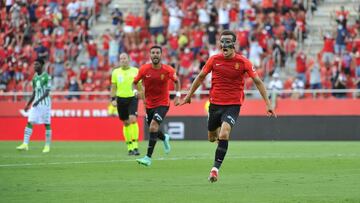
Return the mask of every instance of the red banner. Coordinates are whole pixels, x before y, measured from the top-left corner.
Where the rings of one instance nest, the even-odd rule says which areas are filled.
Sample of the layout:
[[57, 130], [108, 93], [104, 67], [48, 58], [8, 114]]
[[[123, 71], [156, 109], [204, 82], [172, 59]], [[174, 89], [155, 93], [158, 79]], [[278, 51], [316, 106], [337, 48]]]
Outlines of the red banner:
[[[53, 102], [52, 111], [52, 118], [53, 140], [123, 140], [122, 131], [122, 122], [116, 117], [112, 117], [108, 115], [108, 102]], [[360, 99], [304, 99], [302, 100], [280, 99], [277, 103], [276, 111], [279, 116], [303, 116], [307, 115], [324, 116], [360, 116]], [[24, 102], [18, 103], [0, 102], [0, 140], [17, 140], [22, 139], [24, 130], [27, 120], [27, 113], [23, 112]], [[186, 117], [193, 116], [206, 116], [206, 100], [197, 100], [189, 104], [178, 107], [171, 106], [167, 116], [182, 116]], [[241, 116], [266, 116], [265, 103], [261, 100], [246, 100], [241, 110]], [[141, 101], [139, 104], [139, 118], [138, 118], [140, 134], [140, 140], [143, 140], [144, 124], [144, 109]], [[44, 140], [44, 126], [34, 126], [33, 140]]]
[[[68, 118], [62, 118], [54, 117], [51, 122], [53, 140], [59, 140], [63, 141], [70, 140], [76, 140], [80, 141], [82, 140], [93, 141], [97, 140], [108, 141], [124, 140], [122, 130], [122, 122], [118, 118], [114, 117], [92, 118], [80, 118], [76, 117]], [[23, 139], [24, 129], [27, 122], [27, 118], [15, 117], [5, 117], [0, 119], [0, 140], [19, 140]], [[44, 125], [34, 125], [31, 140], [44, 140], [45, 136], [45, 130]], [[139, 136], [139, 140], [143, 140], [143, 127], [144, 125], [142, 116], [138, 121], [140, 134]]]
[[[301, 115], [360, 115], [360, 99], [303, 99], [299, 100], [287, 99], [280, 99], [277, 101], [276, 112], [279, 115]], [[52, 117], [72, 117], [91, 118], [108, 117], [108, 102], [53, 102], [52, 107]], [[167, 116], [202, 116], [207, 115], [206, 108], [205, 108], [207, 100], [195, 100], [190, 104], [175, 107], [172, 103]], [[265, 103], [261, 100], [253, 100], [247, 99], [244, 103], [241, 109], [241, 115], [248, 116], [266, 116], [266, 110]], [[6, 102], [0, 102], [0, 117], [24, 117], [27, 115], [23, 110], [25, 103], [23, 102], [14, 103]], [[144, 108], [141, 101], [139, 104], [139, 116], [144, 116]]]

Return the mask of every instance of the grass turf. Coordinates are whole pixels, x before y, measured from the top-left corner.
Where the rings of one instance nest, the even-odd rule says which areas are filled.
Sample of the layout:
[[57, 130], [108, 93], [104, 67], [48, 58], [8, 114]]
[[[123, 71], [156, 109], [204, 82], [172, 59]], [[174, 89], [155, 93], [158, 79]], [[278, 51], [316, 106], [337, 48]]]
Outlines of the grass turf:
[[[19, 152], [14, 149], [20, 142], [0, 142], [0, 202], [137, 202], [155, 203], [164, 202], [170, 203], [185, 202], [207, 202], [226, 203], [233, 202], [256, 203], [285, 203], [289, 202], [302, 203], [333, 203], [337, 202], [360, 203], [360, 142], [256, 142], [230, 141], [228, 153], [219, 174], [219, 181], [215, 183], [208, 183], [207, 178], [213, 161], [216, 145], [205, 141], [172, 141], [172, 152], [168, 155], [164, 155], [162, 143], [158, 142], [153, 157], [153, 163], [149, 168], [135, 163], [135, 156], [128, 157], [124, 143], [108, 142], [54, 142], [50, 154], [41, 154], [43, 142], [31, 142], [29, 152]], [[148, 141], [141, 143], [140, 148], [143, 156]]]

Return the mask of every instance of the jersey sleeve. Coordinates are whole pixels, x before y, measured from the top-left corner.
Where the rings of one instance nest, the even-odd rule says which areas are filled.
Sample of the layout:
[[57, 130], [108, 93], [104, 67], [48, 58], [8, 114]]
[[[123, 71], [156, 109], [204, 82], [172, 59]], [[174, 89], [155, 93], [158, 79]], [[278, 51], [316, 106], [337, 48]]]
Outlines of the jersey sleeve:
[[256, 71], [255, 67], [248, 59], [244, 59], [245, 71], [251, 78], [254, 78], [258, 76], [257, 72]]
[[169, 76], [170, 80], [174, 81], [174, 82], [178, 80], [177, 73], [176, 75], [175, 69], [169, 66], [168, 65]]
[[33, 77], [32, 82], [32, 87], [34, 91], [35, 89], [35, 77]]
[[115, 72], [116, 69], [112, 71], [111, 79], [111, 83], [114, 84], [118, 83], [117, 82], [116, 75], [116, 70]]
[[207, 61], [203, 68], [202, 67], [202, 71], [206, 74], [210, 73], [212, 71], [213, 67], [214, 57], [210, 57]]
[[143, 66], [142, 65], [139, 69], [138, 73], [137, 74], [134, 79], [134, 84], [136, 84], [143, 78], [144, 72], [145, 67]]
[[47, 83], [45, 85], [45, 89], [47, 90], [51, 90], [51, 76], [49, 75], [47, 75], [46, 79], [47, 77]]

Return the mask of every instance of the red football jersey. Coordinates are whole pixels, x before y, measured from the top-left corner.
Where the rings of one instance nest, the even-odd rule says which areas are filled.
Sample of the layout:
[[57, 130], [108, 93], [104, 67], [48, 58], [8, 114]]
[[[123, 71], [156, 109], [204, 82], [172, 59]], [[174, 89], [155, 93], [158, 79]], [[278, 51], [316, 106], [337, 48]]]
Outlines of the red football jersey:
[[236, 54], [233, 58], [229, 59], [225, 58], [221, 52], [209, 58], [206, 64], [204, 65], [203, 70], [206, 74], [212, 72], [211, 84], [210, 95], [210, 102], [214, 104], [223, 105], [242, 105], [244, 98], [244, 94], [245, 72], [252, 78], [257, 76], [256, 70], [250, 61], [240, 54]]
[[162, 64], [160, 69], [153, 68], [151, 64], [145, 64], [140, 67], [137, 77], [135, 77], [134, 82], [136, 85], [141, 79], [145, 90], [145, 94], [146, 108], [154, 108], [160, 106], [169, 106], [170, 99], [169, 98], [169, 89], [168, 91], [169, 84], [169, 80], [173, 81], [177, 80], [175, 69], [168, 65]]

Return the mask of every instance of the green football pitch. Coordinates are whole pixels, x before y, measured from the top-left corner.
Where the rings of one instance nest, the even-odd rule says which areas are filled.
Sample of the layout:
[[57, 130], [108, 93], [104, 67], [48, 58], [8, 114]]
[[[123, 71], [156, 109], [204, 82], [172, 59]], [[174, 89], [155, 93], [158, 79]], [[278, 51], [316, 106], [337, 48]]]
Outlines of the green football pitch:
[[[302, 203], [333, 203], [337, 202], [360, 203], [360, 142], [265, 142], [231, 141], [227, 155], [219, 174], [219, 180], [215, 183], [208, 183], [207, 178], [214, 159], [215, 144], [204, 141], [172, 141], [172, 152], [168, 155], [164, 155], [162, 142], [158, 142], [153, 157], [153, 161], [150, 167], [139, 165], [135, 162], [135, 157], [127, 155], [124, 143], [114, 142], [54, 142], [50, 154], [41, 154], [43, 142], [31, 142], [29, 152], [19, 152], [14, 149], [20, 142], [0, 142], [0, 202], [122, 202], [131, 203], [150, 202], [182, 203], [197, 202], [206, 203], [210, 202], [219, 203], [285, 203], [289, 202]], [[140, 144], [142, 156], [146, 150], [147, 141]]]

